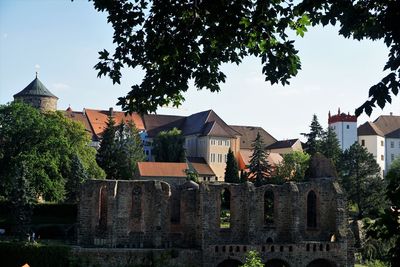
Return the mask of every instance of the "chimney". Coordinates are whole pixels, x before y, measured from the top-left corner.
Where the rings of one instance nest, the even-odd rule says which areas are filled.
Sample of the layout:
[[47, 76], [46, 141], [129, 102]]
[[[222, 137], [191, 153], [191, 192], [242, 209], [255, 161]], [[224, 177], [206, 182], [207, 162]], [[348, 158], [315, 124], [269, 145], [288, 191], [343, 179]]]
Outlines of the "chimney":
[[393, 112], [390, 112], [390, 116], [393, 116]]
[[113, 114], [113, 109], [111, 106], [109, 109], [109, 114], [112, 118]]

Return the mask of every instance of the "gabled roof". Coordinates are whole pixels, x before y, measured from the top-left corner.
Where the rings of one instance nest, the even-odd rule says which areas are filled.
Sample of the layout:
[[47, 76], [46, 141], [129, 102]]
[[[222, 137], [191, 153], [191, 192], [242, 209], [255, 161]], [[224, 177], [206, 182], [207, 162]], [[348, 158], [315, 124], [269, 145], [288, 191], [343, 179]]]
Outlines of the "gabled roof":
[[90, 133], [93, 139], [93, 137], [94, 133], [87, 118], [83, 112], [81, 112], [73, 111], [70, 107], [65, 111], [63, 112], [65, 117], [66, 117], [74, 121], [76, 121], [82, 123], [84, 126], [86, 131]]
[[388, 115], [380, 115], [373, 123], [384, 133], [382, 134], [386, 135], [400, 128], [400, 116]]
[[[253, 151], [249, 149], [240, 149], [239, 166], [243, 167], [243, 166], [247, 167], [250, 163], [250, 160], [253, 153]], [[283, 158], [279, 153], [270, 152], [267, 158], [268, 163], [273, 167], [277, 166], [278, 164], [282, 162]]]
[[[110, 114], [110, 110], [103, 110], [85, 109], [85, 113], [92, 128], [94, 132], [97, 136], [101, 135], [106, 127], [107, 127], [108, 117]], [[128, 122], [126, 121], [131, 121], [135, 124], [136, 128], [140, 131], [145, 129], [142, 119], [137, 113], [133, 113], [130, 115], [120, 111], [112, 111], [113, 115], [116, 125], [120, 124], [121, 121]]]
[[266, 149], [273, 149], [288, 148], [292, 147], [299, 139], [290, 139], [286, 140], [280, 140], [266, 147]]
[[365, 123], [359, 126], [357, 130], [357, 134], [358, 136], [373, 135], [378, 135], [383, 137], [384, 135], [384, 133], [372, 122], [365, 122]]
[[182, 124], [184, 123], [185, 117], [180, 116], [162, 115], [146, 114], [148, 115], [143, 115], [143, 120], [145, 128], [149, 137], [155, 137], [159, 132], [164, 131], [173, 130], [171, 129], [176, 128], [180, 129]]
[[389, 138], [400, 138], [400, 128], [392, 132], [387, 134], [386, 137]]
[[259, 133], [263, 140], [266, 146], [270, 145], [278, 141], [271, 135], [261, 127], [251, 126], [231, 126], [233, 125], [229, 126], [241, 134], [241, 142], [240, 147], [244, 149], [249, 149], [253, 148], [251, 146], [254, 140], [256, 139], [257, 133]]
[[28, 96], [41, 96], [50, 97], [58, 99], [58, 97], [57, 97], [50, 92], [37, 77], [32, 81], [32, 82], [21, 91], [13, 96], [15, 97]]
[[187, 163], [181, 163], [161, 162], [137, 162], [139, 174], [142, 177], [179, 177], [186, 178], [187, 176], [185, 170], [189, 168], [188, 167]]
[[240, 134], [228, 125], [212, 110], [209, 110], [197, 113], [196, 113], [186, 117], [185, 121], [182, 127], [182, 131], [183, 135], [195, 135], [210, 136], [233, 137], [240, 136]]
[[207, 163], [204, 158], [200, 157], [187, 157], [188, 164], [201, 176], [216, 176], [214, 172], [213, 172], [211, 168]]

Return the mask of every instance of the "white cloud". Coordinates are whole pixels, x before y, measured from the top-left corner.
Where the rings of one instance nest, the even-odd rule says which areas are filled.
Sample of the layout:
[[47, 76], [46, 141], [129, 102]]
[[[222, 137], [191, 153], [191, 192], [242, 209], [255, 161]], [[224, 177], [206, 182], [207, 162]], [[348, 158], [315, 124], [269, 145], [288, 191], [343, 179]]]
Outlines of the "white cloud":
[[34, 68], [35, 66], [35, 69], [40, 69], [40, 65], [39, 64], [35, 64]]
[[54, 83], [52, 86], [53, 90], [56, 91], [63, 91], [69, 88], [70, 88], [70, 86], [66, 84], [62, 83]]

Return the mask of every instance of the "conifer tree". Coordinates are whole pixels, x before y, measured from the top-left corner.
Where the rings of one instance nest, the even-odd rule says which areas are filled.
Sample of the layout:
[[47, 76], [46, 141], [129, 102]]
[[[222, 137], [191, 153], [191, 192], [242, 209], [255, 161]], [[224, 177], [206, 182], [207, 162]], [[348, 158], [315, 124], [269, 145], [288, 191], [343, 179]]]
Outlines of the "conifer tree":
[[118, 162], [116, 150], [117, 146], [116, 141], [116, 129], [115, 122], [112, 116], [109, 116], [106, 129], [104, 130], [101, 143], [97, 153], [96, 158], [98, 165], [105, 171], [107, 179], [114, 179], [117, 175]]
[[307, 138], [306, 147], [305, 151], [312, 157], [316, 152], [320, 152], [320, 141], [323, 135], [323, 129], [319, 123], [317, 117], [314, 113], [311, 123], [310, 128], [310, 132], [308, 133], [303, 133], [301, 134]]
[[128, 180], [134, 178], [134, 174], [137, 168], [137, 162], [144, 161], [145, 157], [141, 140], [137, 129], [135, 125], [131, 120], [126, 125], [123, 121], [119, 126], [116, 135], [116, 149], [118, 166], [116, 179]]
[[352, 203], [356, 204], [358, 209], [357, 219], [361, 219], [367, 216], [374, 217], [380, 209], [386, 206], [386, 201], [384, 196], [385, 184], [384, 180], [381, 179], [379, 166], [371, 153], [357, 143], [355, 143], [343, 153], [340, 165], [340, 175], [342, 178], [341, 183], [347, 194], [348, 200]]
[[337, 164], [340, 159], [342, 153], [339, 142], [335, 133], [331, 127], [328, 127], [327, 131], [323, 133], [323, 135], [322, 139], [320, 143], [320, 152], [326, 157], [332, 160], [336, 167], [338, 165]]
[[263, 139], [258, 132], [256, 138], [252, 143], [253, 153], [250, 160], [249, 171], [249, 177], [255, 180], [255, 185], [258, 186], [262, 185], [265, 181], [265, 179], [271, 175], [271, 165], [268, 163], [267, 158], [269, 154], [265, 149], [265, 145]]
[[231, 149], [229, 148], [228, 154], [227, 155], [227, 159], [225, 173], [225, 182], [230, 183], [240, 183], [239, 174], [237, 162]]

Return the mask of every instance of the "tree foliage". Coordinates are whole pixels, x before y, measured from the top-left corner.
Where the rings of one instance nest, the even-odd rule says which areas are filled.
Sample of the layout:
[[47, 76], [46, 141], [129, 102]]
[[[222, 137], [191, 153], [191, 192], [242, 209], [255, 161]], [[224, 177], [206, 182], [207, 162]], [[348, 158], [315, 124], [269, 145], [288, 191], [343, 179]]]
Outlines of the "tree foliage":
[[264, 267], [264, 265], [261, 260], [261, 258], [258, 252], [254, 250], [252, 250], [247, 253], [246, 254], [246, 258], [245, 263], [240, 267]]
[[371, 153], [357, 143], [354, 143], [349, 149], [344, 151], [340, 166], [341, 166], [340, 171], [342, 185], [346, 191], [348, 200], [357, 205], [358, 210], [357, 219], [361, 219], [367, 216], [374, 217], [379, 211], [385, 207], [386, 203], [384, 196], [384, 190], [385, 186], [380, 173], [380, 169], [376, 161]]
[[103, 133], [103, 137], [97, 155], [97, 163], [103, 168], [107, 175], [107, 179], [111, 179], [126, 180], [133, 179], [137, 168], [137, 162], [143, 161], [145, 157], [141, 140], [137, 129], [133, 122], [129, 120], [126, 124], [123, 120], [117, 127], [113, 118], [111, 115], [108, 119], [107, 126]]
[[265, 145], [261, 136], [258, 132], [256, 138], [253, 142], [252, 145], [253, 152], [249, 164], [249, 172], [248, 177], [254, 180], [257, 187], [265, 183], [266, 178], [271, 176], [271, 166], [268, 162], [267, 158], [269, 154], [265, 149]]
[[222, 63], [240, 64], [245, 56], [255, 56], [260, 58], [265, 80], [274, 83], [288, 84], [290, 78], [296, 75], [301, 67], [300, 60], [294, 45], [294, 40], [287, 35], [291, 30], [302, 37], [307, 30], [307, 25], [323, 25], [340, 23], [339, 34], [347, 38], [381, 40], [390, 48], [389, 58], [384, 68], [390, 72], [380, 82], [370, 88], [369, 95], [370, 99], [355, 111], [357, 115], [364, 111], [369, 115], [376, 103], [383, 108], [386, 102], [391, 102], [391, 93], [397, 96], [400, 85], [400, 31], [398, 27], [399, 2], [391, 0], [374, 1], [370, 0], [319, 0], [288, 1], [280, 0], [253, 1], [249, 0], [234, 1], [188, 0], [183, 1], [117, 0], [113, 1], [93, 0], [95, 9], [101, 12], [106, 12], [108, 22], [112, 24], [114, 31], [113, 40], [116, 45], [115, 51], [111, 53], [106, 50], [99, 52], [100, 62], [95, 66], [99, 76], [108, 75], [115, 84], [120, 82], [122, 68], [143, 69], [145, 73], [141, 83], [132, 85], [131, 90], [125, 97], [119, 97], [119, 103], [125, 111], [154, 112], [158, 106], [171, 104], [178, 107], [184, 100], [183, 93], [188, 90], [188, 81], [193, 79], [197, 89], [205, 88], [213, 92], [220, 90], [219, 83], [225, 82], [226, 75], [219, 69]]
[[71, 169], [71, 173], [70, 171], [69, 176], [65, 185], [66, 190], [67, 194], [66, 195], [66, 199], [68, 202], [77, 203], [79, 199], [79, 195], [80, 189], [81, 184], [88, 179], [88, 175], [79, 156], [75, 154], [75, 155], [72, 156]]
[[153, 148], [152, 153], [155, 157], [155, 161], [160, 162], [185, 162], [185, 153], [184, 144], [185, 140], [180, 130], [176, 128], [171, 129], [173, 130], [167, 131], [162, 131], [158, 133], [153, 142]]
[[237, 162], [231, 149], [229, 148], [227, 156], [227, 159], [225, 171], [225, 182], [230, 183], [238, 183], [240, 182], [238, 166]]
[[379, 239], [390, 246], [387, 257], [392, 266], [397, 266], [400, 261], [400, 220], [399, 222], [400, 214], [400, 157], [398, 157], [392, 164], [386, 176], [387, 184], [385, 195], [389, 202], [389, 204], [376, 220], [368, 227], [367, 235], [373, 238]]
[[295, 151], [288, 154], [283, 154], [283, 160], [277, 167], [277, 171], [276, 175], [282, 179], [286, 180], [299, 181], [303, 181], [305, 177], [305, 173], [309, 165], [310, 157], [307, 153], [299, 151]]
[[22, 103], [13, 103], [0, 106], [0, 194], [7, 199], [15, 188], [13, 182], [17, 173], [22, 173], [26, 180], [26, 189], [34, 195], [33, 200], [42, 197], [46, 200], [59, 201], [64, 199], [66, 192], [65, 184], [71, 176], [72, 169], [71, 162], [73, 155], [77, 155], [81, 159], [83, 167], [88, 174], [90, 178], [101, 178], [104, 174], [95, 161], [95, 149], [88, 146], [90, 138], [82, 125], [64, 117], [63, 113], [57, 112], [41, 113], [32, 107]]
[[323, 129], [318, 120], [317, 116], [314, 113], [310, 126], [310, 132], [308, 133], [303, 133], [301, 134], [307, 138], [307, 140], [305, 146], [305, 151], [312, 157], [316, 152], [320, 152], [321, 140], [323, 136]]
[[339, 141], [335, 133], [331, 127], [328, 127], [328, 129], [322, 133], [322, 138], [320, 142], [319, 148], [321, 153], [327, 158], [332, 160], [336, 167], [340, 159], [342, 152]]

